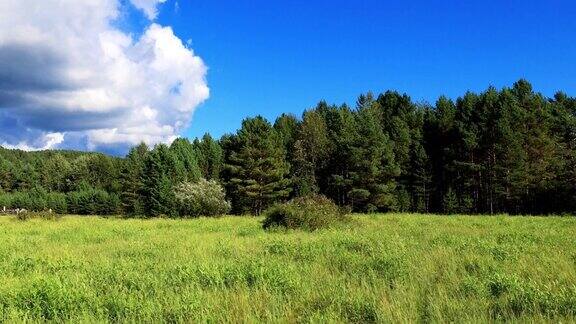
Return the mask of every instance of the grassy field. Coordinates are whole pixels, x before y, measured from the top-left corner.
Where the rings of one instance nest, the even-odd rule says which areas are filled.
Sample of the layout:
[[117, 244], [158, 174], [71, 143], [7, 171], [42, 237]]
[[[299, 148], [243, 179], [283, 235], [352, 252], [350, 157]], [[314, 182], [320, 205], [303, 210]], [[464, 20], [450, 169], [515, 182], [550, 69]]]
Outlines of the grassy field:
[[576, 321], [576, 218], [449, 217], [405, 215], [379, 215], [375, 216], [355, 216], [353, 223], [340, 228], [315, 232], [263, 232], [258, 218], [232, 218], [188, 220], [133, 220], [69, 217], [54, 221], [42, 220], [19, 221], [11, 217], [0, 217], [0, 319], [11, 321], [139, 321], [282, 322], [392, 322]]

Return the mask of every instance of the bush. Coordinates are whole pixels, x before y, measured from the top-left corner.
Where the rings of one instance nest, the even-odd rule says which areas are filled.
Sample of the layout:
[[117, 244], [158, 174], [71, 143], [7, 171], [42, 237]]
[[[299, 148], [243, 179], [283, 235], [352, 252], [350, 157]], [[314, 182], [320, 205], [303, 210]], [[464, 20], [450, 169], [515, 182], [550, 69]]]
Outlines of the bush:
[[179, 210], [180, 215], [196, 217], [201, 216], [216, 216], [225, 214], [229, 212], [231, 208], [231, 206], [229, 202], [225, 200], [225, 194], [223, 188], [215, 181], [208, 181], [204, 179], [200, 179], [197, 183], [193, 183], [185, 182], [175, 187], [175, 195]]
[[57, 200], [62, 198], [62, 194], [49, 193], [44, 189], [39, 187], [28, 191], [8, 193], [0, 195], [0, 210], [4, 207], [11, 209], [21, 208], [31, 211], [43, 211], [53, 207], [49, 203], [53, 203], [59, 206], [58, 210], [62, 209], [58, 201], [51, 201], [51, 199]]
[[47, 195], [47, 205], [48, 209], [50, 209], [55, 213], [62, 214], [66, 214], [67, 212], [67, 203], [66, 194], [62, 193], [60, 193], [52, 192]]
[[333, 225], [347, 220], [346, 214], [336, 205], [326, 197], [318, 195], [313, 195], [294, 199], [286, 203], [276, 205], [268, 209], [264, 213], [265, 219], [263, 222], [264, 229], [279, 227], [291, 229], [302, 229], [312, 231], [322, 228], [329, 227]]
[[11, 196], [8, 194], [4, 193], [0, 193], [0, 211], [4, 208], [2, 207], [11, 208], [11, 207], [12, 202], [11, 201]]
[[11, 194], [10, 205], [9, 207], [14, 209], [17, 208], [23, 208], [29, 210], [31, 210], [33, 204], [32, 202], [29, 194], [24, 192], [15, 192]]
[[119, 198], [116, 194], [107, 192], [103, 190], [91, 188], [72, 192], [67, 194], [67, 208], [70, 213], [81, 215], [112, 215], [118, 213], [120, 208], [121, 203]]
[[47, 196], [48, 194], [46, 190], [40, 187], [36, 187], [26, 193], [28, 197], [28, 205], [20, 208], [25, 208], [31, 211], [42, 211], [47, 209]]

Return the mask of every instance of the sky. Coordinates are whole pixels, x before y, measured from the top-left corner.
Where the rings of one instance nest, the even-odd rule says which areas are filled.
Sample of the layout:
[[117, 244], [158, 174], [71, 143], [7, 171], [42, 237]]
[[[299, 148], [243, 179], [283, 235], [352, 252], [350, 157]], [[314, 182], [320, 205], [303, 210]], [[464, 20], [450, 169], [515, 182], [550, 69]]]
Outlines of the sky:
[[360, 0], [354, 1], [296, 0], [290, 1], [238, 0], [33, 0], [1, 0], [0, 5], [0, 146], [26, 149], [67, 148], [94, 150], [121, 155], [131, 146], [141, 141], [151, 144], [170, 141], [178, 136], [197, 137], [209, 132], [216, 137], [235, 131], [245, 117], [262, 115], [272, 121], [283, 112], [299, 115], [322, 99], [335, 104], [353, 103], [360, 93], [393, 90], [409, 93], [413, 100], [433, 103], [441, 94], [454, 98], [468, 91], [481, 91], [492, 85], [500, 89], [522, 78], [528, 79], [537, 90], [550, 97], [559, 89], [576, 96], [576, 2], [568, 0], [526, 1], [430, 1], [418, 0], [408, 1]]

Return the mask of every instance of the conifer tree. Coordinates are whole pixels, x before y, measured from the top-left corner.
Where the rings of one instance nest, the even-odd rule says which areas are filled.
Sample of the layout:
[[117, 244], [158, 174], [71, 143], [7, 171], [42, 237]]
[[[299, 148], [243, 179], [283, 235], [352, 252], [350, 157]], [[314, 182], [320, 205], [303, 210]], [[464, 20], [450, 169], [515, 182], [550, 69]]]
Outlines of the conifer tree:
[[170, 149], [164, 144], [160, 144], [147, 154], [144, 170], [144, 196], [146, 211], [146, 215], [157, 216], [161, 215], [172, 216], [176, 216], [177, 210], [175, 203], [175, 198], [173, 189], [174, 185], [183, 182], [186, 178], [185, 169], [178, 159], [174, 156]]
[[338, 205], [343, 206], [347, 205], [350, 201], [348, 196], [353, 187], [352, 172], [357, 160], [354, 148], [360, 139], [359, 138], [357, 120], [354, 112], [348, 106], [344, 105], [340, 107], [333, 106], [322, 108], [321, 111], [325, 120], [330, 144], [330, 158], [320, 176], [321, 180], [320, 184], [321, 192], [334, 200]]
[[206, 133], [201, 140], [196, 139], [194, 142], [194, 147], [198, 158], [198, 162], [203, 178], [210, 180], [219, 180], [223, 165], [223, 152], [222, 148], [218, 142], [214, 140], [210, 134]]
[[428, 213], [430, 209], [430, 201], [432, 189], [432, 167], [431, 162], [425, 147], [424, 128], [426, 115], [430, 110], [429, 106], [420, 107], [419, 111], [415, 113], [412, 131], [412, 137], [410, 151], [410, 158], [409, 171], [406, 175], [407, 188], [410, 193], [411, 206], [410, 210], [417, 212]]
[[304, 111], [301, 125], [296, 135], [296, 141], [291, 145], [292, 157], [292, 169], [293, 181], [296, 195], [301, 196], [319, 192], [319, 184], [317, 178], [318, 174], [326, 165], [329, 154], [330, 145], [325, 121], [317, 110]]
[[71, 170], [71, 166], [69, 162], [60, 154], [56, 154], [45, 160], [45, 161], [40, 169], [41, 182], [44, 188], [51, 191], [62, 192], [66, 191], [67, 187], [66, 184], [66, 180], [69, 175]]
[[177, 182], [185, 181], [194, 182], [198, 181], [202, 176], [198, 161], [197, 154], [193, 144], [188, 139], [180, 138], [174, 140], [170, 146], [170, 151], [172, 155], [177, 161], [165, 161], [171, 163], [175, 163], [175, 171], [172, 175], [173, 180]]
[[145, 190], [144, 185], [145, 173], [145, 164], [149, 150], [145, 143], [142, 143], [131, 149], [126, 158], [124, 164], [121, 174], [121, 183], [122, 189], [120, 198], [121, 199], [124, 212], [131, 215], [144, 215], [146, 211], [144, 204], [144, 194]]
[[250, 212], [258, 215], [267, 207], [273, 203], [287, 198], [290, 192], [288, 175], [289, 165], [286, 160], [282, 140], [274, 128], [262, 116], [245, 119], [242, 123], [242, 127], [238, 132], [236, 137], [237, 145], [234, 151], [230, 153], [226, 166], [230, 174], [229, 183], [236, 199], [234, 203], [241, 212]]
[[359, 108], [357, 115], [357, 122], [358, 140], [350, 147], [352, 159], [349, 172], [352, 182], [352, 187], [348, 194], [352, 207], [360, 211], [385, 211], [397, 209], [397, 198], [394, 194], [396, 186], [395, 178], [400, 174], [400, 168], [394, 159], [393, 144], [383, 131], [378, 120], [376, 105], [369, 104]]
[[4, 158], [5, 157], [0, 156], [0, 192], [8, 192], [12, 190], [13, 186], [13, 178], [12, 174], [13, 170], [12, 169], [13, 167], [11, 162]]
[[[283, 114], [277, 118], [274, 124], [274, 128], [280, 137], [285, 149], [288, 155], [290, 151], [291, 151], [295, 141], [299, 127], [299, 123], [297, 119], [294, 115], [290, 114]], [[287, 160], [290, 160], [289, 156]]]

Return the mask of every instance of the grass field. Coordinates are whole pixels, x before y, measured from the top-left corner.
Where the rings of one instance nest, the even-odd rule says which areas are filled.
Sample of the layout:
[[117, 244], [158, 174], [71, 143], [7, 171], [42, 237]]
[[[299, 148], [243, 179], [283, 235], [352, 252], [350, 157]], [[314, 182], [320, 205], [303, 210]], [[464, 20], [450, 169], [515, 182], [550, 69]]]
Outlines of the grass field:
[[0, 217], [0, 319], [11, 321], [140, 321], [281, 322], [392, 322], [576, 321], [576, 218], [498, 217], [451, 217], [404, 215], [381, 215], [377, 216], [355, 216], [353, 223], [340, 228], [315, 232], [263, 232], [258, 218], [234, 218], [187, 220], [133, 220], [69, 217], [54, 221], [42, 220], [19, 221], [11, 217]]

